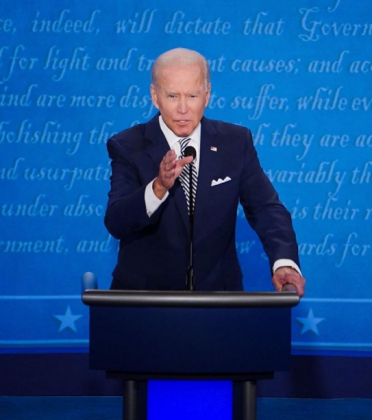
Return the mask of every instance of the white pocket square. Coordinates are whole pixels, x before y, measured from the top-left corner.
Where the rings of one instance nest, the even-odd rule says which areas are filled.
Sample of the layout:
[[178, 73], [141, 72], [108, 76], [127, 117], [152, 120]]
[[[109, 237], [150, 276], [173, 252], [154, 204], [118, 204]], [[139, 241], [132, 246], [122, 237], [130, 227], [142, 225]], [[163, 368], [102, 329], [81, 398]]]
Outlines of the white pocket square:
[[223, 179], [219, 178], [218, 180], [212, 180], [211, 186], [214, 186], [219, 185], [225, 183], [232, 180], [231, 179], [229, 176], [228, 176]]

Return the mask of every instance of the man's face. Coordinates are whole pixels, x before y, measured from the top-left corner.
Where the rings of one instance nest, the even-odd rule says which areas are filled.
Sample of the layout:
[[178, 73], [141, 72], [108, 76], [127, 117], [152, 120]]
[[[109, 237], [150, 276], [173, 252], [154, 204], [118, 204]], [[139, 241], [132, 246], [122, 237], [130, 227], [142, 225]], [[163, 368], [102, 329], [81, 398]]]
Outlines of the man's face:
[[202, 118], [205, 108], [208, 104], [210, 93], [210, 86], [206, 87], [204, 70], [201, 64], [191, 64], [191, 65], [163, 67], [159, 69], [156, 86], [151, 85], [151, 96], [155, 107], [159, 109], [163, 119], [168, 128], [180, 137], [187, 137], [192, 133]]

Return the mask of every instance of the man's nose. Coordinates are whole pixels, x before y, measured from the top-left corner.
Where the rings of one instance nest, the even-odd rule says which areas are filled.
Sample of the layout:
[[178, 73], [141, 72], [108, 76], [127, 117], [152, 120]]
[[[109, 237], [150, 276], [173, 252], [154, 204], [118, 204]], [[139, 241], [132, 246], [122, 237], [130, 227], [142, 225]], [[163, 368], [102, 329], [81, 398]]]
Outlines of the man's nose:
[[188, 112], [188, 109], [187, 98], [180, 98], [178, 105], [178, 112], [184, 114]]

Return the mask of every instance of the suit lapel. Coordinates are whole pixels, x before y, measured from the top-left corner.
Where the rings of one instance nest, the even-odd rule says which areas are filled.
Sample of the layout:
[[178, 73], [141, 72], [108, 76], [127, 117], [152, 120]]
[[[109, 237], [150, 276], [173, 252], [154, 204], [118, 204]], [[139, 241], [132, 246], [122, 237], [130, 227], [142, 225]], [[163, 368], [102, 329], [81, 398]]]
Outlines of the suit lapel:
[[216, 136], [217, 132], [208, 118], [203, 118], [201, 128], [200, 157], [200, 164], [198, 178], [198, 184], [196, 196], [195, 217], [195, 228], [198, 229], [203, 227], [198, 225], [202, 214], [209, 197], [208, 197], [211, 187], [211, 181], [216, 170], [215, 164], [216, 162], [216, 152], [212, 150], [217, 145], [216, 140]]
[[155, 117], [145, 124], [145, 131], [144, 136], [148, 142], [148, 146], [147, 150], [151, 157], [157, 169], [159, 169], [159, 165], [162, 159], [169, 149], [168, 143], [160, 127], [158, 120], [159, 116], [158, 113]]

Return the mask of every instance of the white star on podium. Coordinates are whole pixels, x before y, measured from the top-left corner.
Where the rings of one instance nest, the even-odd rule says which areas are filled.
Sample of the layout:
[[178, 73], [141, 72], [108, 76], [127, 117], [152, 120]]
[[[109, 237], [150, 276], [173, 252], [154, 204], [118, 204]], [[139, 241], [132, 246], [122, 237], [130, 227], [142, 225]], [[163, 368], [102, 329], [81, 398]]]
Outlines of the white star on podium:
[[77, 332], [77, 329], [75, 325], [75, 321], [82, 317], [82, 315], [73, 315], [71, 311], [70, 306], [68, 306], [64, 315], [54, 315], [54, 317], [58, 319], [61, 323], [59, 330], [59, 332], [67, 328], [71, 329], [73, 332]]
[[317, 325], [325, 319], [326, 318], [316, 318], [314, 317], [312, 309], [310, 309], [307, 318], [303, 318], [299, 317], [296, 318], [299, 322], [303, 324], [303, 328], [302, 329], [301, 334], [303, 334], [308, 331], [313, 332], [318, 335], [319, 335]]

